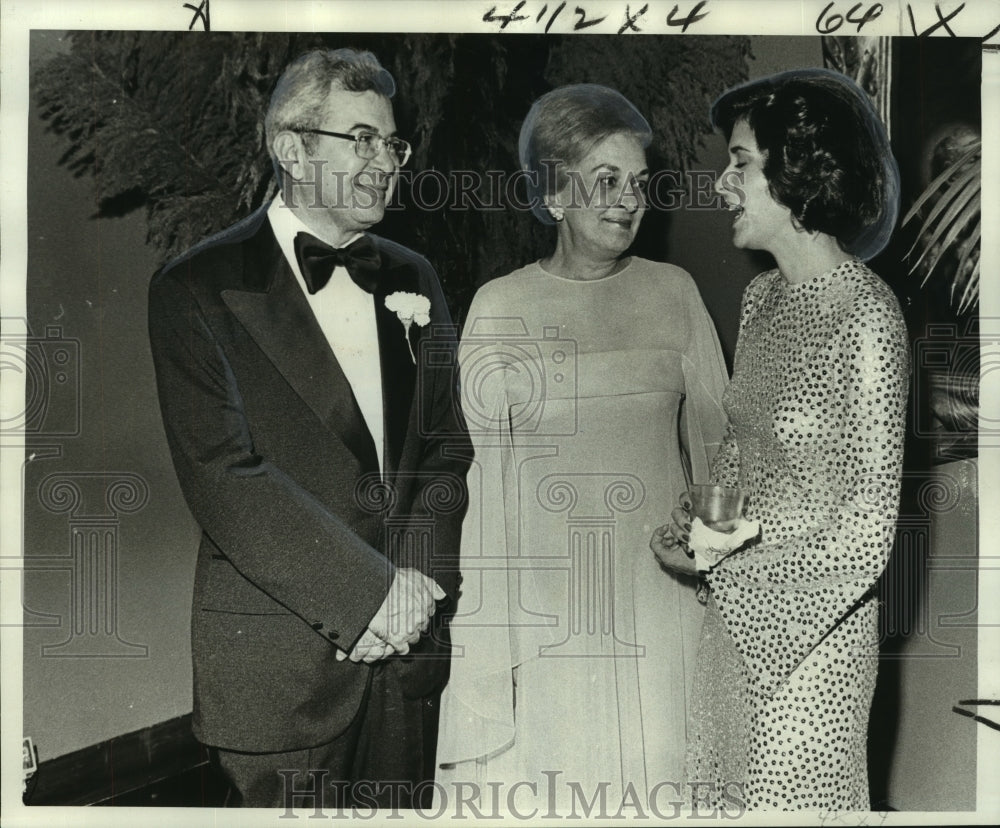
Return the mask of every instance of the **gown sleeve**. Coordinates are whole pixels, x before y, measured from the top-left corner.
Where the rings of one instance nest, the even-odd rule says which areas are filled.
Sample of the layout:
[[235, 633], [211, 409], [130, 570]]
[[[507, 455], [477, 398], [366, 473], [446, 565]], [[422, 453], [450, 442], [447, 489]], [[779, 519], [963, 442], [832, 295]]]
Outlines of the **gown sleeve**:
[[839, 494], [828, 522], [770, 543], [768, 538], [723, 560], [707, 577], [728, 629], [744, 657], [753, 686], [763, 695], [771, 695], [798, 665], [871, 589], [887, 563], [893, 540], [899, 497], [909, 361], [906, 330], [897, 306], [887, 301], [856, 306], [838, 331], [840, 387], [844, 398], [838, 442], [828, 448], [827, 475]]
[[462, 590], [451, 626], [452, 650], [451, 677], [443, 696], [437, 760], [442, 765], [485, 757], [504, 749], [515, 739], [512, 670], [518, 661], [510, 631], [510, 578], [515, 576], [507, 564], [517, 528], [508, 524], [515, 519], [517, 498], [506, 389], [506, 373], [513, 368], [510, 350], [503, 346], [513, 332], [508, 329], [519, 320], [503, 316], [503, 308], [494, 301], [495, 288], [488, 284], [476, 295], [469, 312], [458, 351], [462, 406], [474, 449], [474, 459], [468, 475], [469, 507], [462, 529], [460, 561]]
[[[739, 446], [733, 426], [727, 418], [724, 435], [720, 446], [712, 461], [711, 467], [710, 482], [723, 486], [736, 487], [740, 485], [740, 477], [739, 473], [740, 455]], [[737, 354], [739, 349], [739, 343], [748, 318], [752, 315], [755, 303], [754, 299], [755, 293], [761, 283], [762, 279], [758, 276], [747, 288], [742, 299], [737, 342]]]
[[729, 487], [739, 487], [739, 446], [732, 425], [727, 423], [726, 430], [721, 445], [713, 460], [710, 481], [716, 484]]
[[685, 396], [680, 413], [680, 443], [687, 463], [689, 476], [688, 483], [707, 482], [710, 478], [711, 462], [718, 452], [727, 421], [722, 405], [722, 396], [728, 382], [728, 374], [714, 324], [704, 305], [694, 281], [688, 277], [687, 316], [688, 344], [682, 356]]

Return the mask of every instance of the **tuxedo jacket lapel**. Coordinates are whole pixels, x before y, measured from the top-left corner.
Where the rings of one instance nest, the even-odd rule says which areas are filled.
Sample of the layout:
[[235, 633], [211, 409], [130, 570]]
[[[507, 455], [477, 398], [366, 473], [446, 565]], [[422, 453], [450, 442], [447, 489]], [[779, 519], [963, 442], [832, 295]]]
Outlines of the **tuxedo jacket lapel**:
[[266, 221], [260, 232], [246, 246], [244, 253], [244, 275], [246, 289], [222, 290], [222, 299], [296, 393], [304, 400], [325, 425], [336, 433], [367, 470], [376, 470], [378, 466], [374, 443], [347, 379], [275, 239]]

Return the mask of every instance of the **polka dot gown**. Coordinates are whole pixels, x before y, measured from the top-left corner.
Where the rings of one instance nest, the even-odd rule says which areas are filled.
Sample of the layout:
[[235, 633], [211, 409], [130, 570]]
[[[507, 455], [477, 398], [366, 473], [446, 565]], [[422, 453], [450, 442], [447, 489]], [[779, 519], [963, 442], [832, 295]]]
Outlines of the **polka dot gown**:
[[723, 401], [731, 424], [712, 471], [717, 482], [741, 486], [747, 494], [747, 516], [762, 523], [760, 541], [722, 561], [708, 576], [712, 592], [699, 655], [689, 743], [689, 778], [712, 785], [720, 796], [734, 798], [734, 785], [742, 784], [742, 797], [750, 809], [869, 810], [866, 758], [867, 725], [877, 666], [877, 608], [872, 589], [888, 560], [897, 515], [909, 362], [905, 328], [897, 301], [886, 285], [862, 263], [851, 260], [807, 282], [790, 286], [777, 270], [758, 275], [744, 296], [733, 378]]

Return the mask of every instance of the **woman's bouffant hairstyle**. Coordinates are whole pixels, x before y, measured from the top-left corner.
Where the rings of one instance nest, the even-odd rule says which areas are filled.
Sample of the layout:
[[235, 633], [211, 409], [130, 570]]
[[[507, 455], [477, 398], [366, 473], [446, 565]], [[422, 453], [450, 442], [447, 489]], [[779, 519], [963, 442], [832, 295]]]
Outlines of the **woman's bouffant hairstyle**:
[[645, 149], [652, 139], [652, 132], [648, 122], [630, 101], [614, 89], [594, 84], [576, 84], [559, 87], [545, 94], [534, 102], [521, 128], [519, 140], [519, 156], [521, 167], [525, 171], [529, 198], [533, 214], [546, 225], [555, 223], [545, 206], [544, 199], [562, 189], [567, 183], [566, 171], [579, 163], [596, 144], [615, 134], [624, 133], [635, 136]]
[[773, 197], [788, 208], [804, 230], [824, 232], [836, 238], [842, 249], [861, 259], [870, 259], [885, 247], [895, 227], [899, 208], [899, 172], [883, 125], [868, 96], [852, 81], [840, 73], [822, 69], [805, 69], [781, 73], [731, 89], [715, 101], [710, 112], [712, 126], [730, 139], [736, 121], [745, 120], [754, 134], [759, 149], [765, 154], [764, 173]]

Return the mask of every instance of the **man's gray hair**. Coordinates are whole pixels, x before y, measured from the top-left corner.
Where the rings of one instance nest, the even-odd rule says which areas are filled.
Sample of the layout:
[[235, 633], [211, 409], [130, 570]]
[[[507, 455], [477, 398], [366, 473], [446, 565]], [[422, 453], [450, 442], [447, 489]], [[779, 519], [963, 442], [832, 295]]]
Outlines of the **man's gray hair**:
[[[265, 118], [265, 136], [268, 151], [278, 175], [279, 163], [273, 148], [273, 140], [282, 130], [300, 128], [320, 128], [325, 114], [325, 104], [332, 85], [337, 84], [345, 90], [353, 92], [373, 91], [390, 98], [395, 94], [396, 86], [392, 76], [371, 52], [345, 48], [334, 50], [314, 50], [299, 56], [285, 68], [274, 89]], [[312, 152], [316, 136], [307, 134], [302, 137], [307, 151]]]

